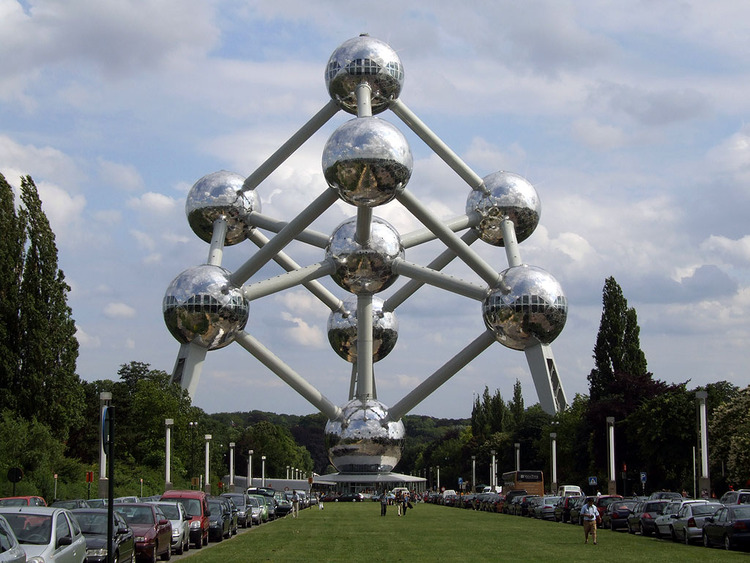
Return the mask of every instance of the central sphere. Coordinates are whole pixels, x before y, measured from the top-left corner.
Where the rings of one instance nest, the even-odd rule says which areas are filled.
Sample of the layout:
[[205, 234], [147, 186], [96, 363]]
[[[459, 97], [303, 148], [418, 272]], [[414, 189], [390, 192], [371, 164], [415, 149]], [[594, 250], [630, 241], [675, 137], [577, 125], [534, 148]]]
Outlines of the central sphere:
[[375, 399], [365, 400], [355, 399], [343, 406], [341, 416], [335, 420], [329, 420], [325, 426], [326, 445], [331, 463], [342, 473], [387, 473], [393, 470], [401, 457], [405, 434], [405, 428], [401, 420], [394, 422], [388, 420], [386, 406]]
[[326, 85], [331, 97], [341, 108], [350, 113], [357, 115], [357, 103], [356, 88], [362, 83], [368, 84], [372, 92], [372, 111], [374, 115], [387, 109], [391, 101], [398, 98], [404, 82], [403, 64], [397, 54], [388, 44], [366, 35], [362, 35], [346, 41], [333, 52], [328, 62], [325, 74]]
[[404, 250], [397, 232], [389, 223], [373, 216], [372, 220], [369, 240], [363, 245], [356, 241], [356, 216], [340, 224], [330, 238], [326, 250], [326, 258], [334, 261], [336, 268], [332, 278], [338, 285], [354, 294], [373, 294], [388, 288], [399, 276], [393, 272], [392, 264], [395, 260], [404, 256]]
[[549, 344], [561, 333], [567, 318], [567, 300], [557, 280], [550, 274], [541, 268], [525, 265], [508, 268], [500, 274], [502, 281], [499, 287], [495, 288], [483, 302], [483, 316], [486, 326], [495, 333], [496, 340], [507, 347], [517, 350], [524, 350], [540, 343]]
[[[344, 300], [343, 311], [335, 311], [330, 314], [327, 325], [328, 337], [330, 343], [335, 352], [342, 358], [352, 363], [357, 363], [357, 297]], [[383, 311], [383, 300], [372, 296], [373, 338], [373, 362], [377, 362], [389, 354], [395, 346], [398, 336], [398, 323], [395, 313]]]
[[474, 227], [482, 240], [496, 246], [504, 246], [503, 234], [501, 227], [502, 220], [506, 217], [514, 223], [517, 241], [521, 242], [529, 237], [536, 228], [539, 222], [541, 211], [541, 205], [537, 192], [531, 183], [520, 175], [509, 172], [501, 171], [486, 176], [483, 180], [487, 193], [474, 189], [467, 198], [466, 213], [478, 212], [481, 218], [479, 224]]
[[377, 117], [364, 117], [350, 120], [338, 128], [330, 137], [323, 151], [322, 165], [325, 178], [329, 185], [338, 191], [340, 198], [353, 205], [373, 207], [389, 202], [406, 186], [412, 173], [413, 159], [407, 140], [397, 127]]
[[229, 279], [229, 271], [219, 266], [204, 264], [186, 270], [173, 280], [166, 292], [163, 301], [163, 317], [170, 332], [181, 344], [193, 344], [212, 350], [221, 348], [231, 343], [239, 331], [245, 328], [249, 315], [249, 306], [240, 289], [232, 285]]
[[260, 211], [260, 201], [255, 191], [242, 191], [244, 178], [238, 174], [223, 170], [205, 176], [195, 183], [188, 194], [185, 209], [189, 224], [196, 235], [206, 242], [211, 242], [213, 235], [213, 225], [216, 220], [222, 218], [227, 222], [227, 231], [224, 244], [230, 246], [241, 242], [245, 240], [250, 229], [246, 219], [254, 211]]

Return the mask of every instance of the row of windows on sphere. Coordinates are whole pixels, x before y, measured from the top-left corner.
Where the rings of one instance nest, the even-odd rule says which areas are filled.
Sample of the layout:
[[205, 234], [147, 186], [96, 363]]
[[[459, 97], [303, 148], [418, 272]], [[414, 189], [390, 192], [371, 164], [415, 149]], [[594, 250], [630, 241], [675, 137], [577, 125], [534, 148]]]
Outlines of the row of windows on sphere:
[[164, 298], [164, 312], [178, 307], [183, 308], [190, 313], [202, 312], [218, 314], [222, 312], [231, 311], [239, 317], [246, 316], [250, 307], [247, 302], [239, 296], [231, 296], [226, 303], [222, 303], [212, 296], [205, 294], [192, 296], [183, 303], [179, 301], [173, 296], [168, 296]]
[[[349, 75], [374, 75], [380, 73], [381, 67], [378, 63], [371, 59], [366, 58], [364, 59], [356, 59], [347, 64], [345, 68]], [[398, 81], [402, 81], [404, 76], [402, 65], [394, 60], [386, 64], [385, 68], [386, 72]], [[336, 61], [330, 61], [328, 69], [328, 79], [331, 80], [337, 75], [341, 68], [340, 64]]]

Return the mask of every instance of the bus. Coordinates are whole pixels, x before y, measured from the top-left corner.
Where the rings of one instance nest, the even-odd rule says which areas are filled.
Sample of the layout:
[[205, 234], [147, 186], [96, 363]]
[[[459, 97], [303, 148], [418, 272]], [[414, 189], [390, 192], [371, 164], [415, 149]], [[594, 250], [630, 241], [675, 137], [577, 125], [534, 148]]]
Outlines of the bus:
[[507, 493], [514, 490], [526, 490], [528, 494], [543, 496], [545, 492], [544, 485], [543, 472], [539, 470], [522, 470], [518, 471], [513, 471], [502, 473], [503, 487], [503, 493]]

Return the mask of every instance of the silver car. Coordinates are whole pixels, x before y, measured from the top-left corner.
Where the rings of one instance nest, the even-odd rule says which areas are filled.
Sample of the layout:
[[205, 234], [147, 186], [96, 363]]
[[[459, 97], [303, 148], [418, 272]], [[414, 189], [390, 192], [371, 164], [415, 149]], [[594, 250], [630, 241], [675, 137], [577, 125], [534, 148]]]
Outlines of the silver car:
[[660, 515], [655, 518], [654, 523], [655, 528], [654, 533], [657, 538], [666, 537], [672, 537], [673, 533], [672, 524], [674, 520], [684, 506], [691, 504], [706, 504], [708, 500], [679, 499], [677, 500], [670, 500]]
[[717, 510], [723, 506], [720, 502], [709, 502], [698, 504], [687, 504], [682, 507], [676, 516], [672, 521], [672, 539], [676, 541], [681, 541], [688, 545], [692, 541], [700, 542], [702, 539], [702, 530], [705, 518], [713, 515]]
[[159, 507], [172, 524], [171, 550], [179, 556], [190, 549], [190, 531], [189, 526], [191, 518], [187, 513], [182, 503], [169, 501], [159, 501], [155, 502], [150, 502], [147, 504], [153, 504]]
[[48, 563], [83, 563], [86, 557], [86, 542], [77, 521], [67, 509], [51, 507], [30, 507], [6, 508], [0, 508], [0, 513], [8, 521], [28, 559], [36, 557]]
[[10, 525], [4, 517], [0, 515], [0, 563], [25, 563], [27, 559], [26, 554], [20, 545]]

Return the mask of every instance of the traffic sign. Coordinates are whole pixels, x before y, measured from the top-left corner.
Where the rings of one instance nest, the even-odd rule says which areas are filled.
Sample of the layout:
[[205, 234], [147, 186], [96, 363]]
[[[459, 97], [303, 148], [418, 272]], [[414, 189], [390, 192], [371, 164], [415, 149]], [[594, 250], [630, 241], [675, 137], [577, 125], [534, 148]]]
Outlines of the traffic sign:
[[598, 482], [598, 480], [596, 476], [590, 476], [588, 479], [588, 484], [591, 486], [597, 486]]
[[647, 473], [645, 472], [640, 472], [640, 476], [641, 482], [645, 484], [647, 481]]

